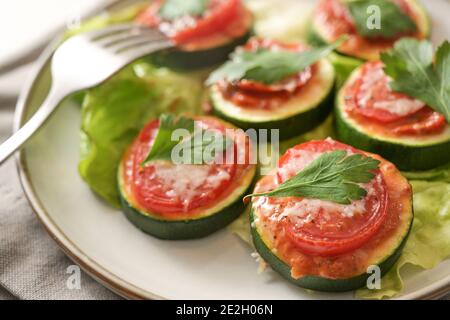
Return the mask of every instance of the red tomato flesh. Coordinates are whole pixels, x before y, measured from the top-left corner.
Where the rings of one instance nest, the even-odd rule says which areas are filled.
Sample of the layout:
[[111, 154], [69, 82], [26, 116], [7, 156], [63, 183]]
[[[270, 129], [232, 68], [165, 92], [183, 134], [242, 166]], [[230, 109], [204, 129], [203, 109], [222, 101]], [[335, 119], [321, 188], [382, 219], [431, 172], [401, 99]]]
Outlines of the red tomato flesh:
[[[307, 276], [317, 276], [332, 279], [348, 279], [367, 272], [367, 267], [378, 262], [380, 251], [397, 244], [396, 235], [399, 227], [404, 227], [404, 216], [412, 211], [412, 190], [410, 185], [393, 164], [376, 155], [364, 152], [335, 141], [328, 140], [307, 142], [291, 149], [281, 158], [278, 167], [270, 174], [262, 178], [255, 187], [255, 192], [265, 192], [275, 189], [280, 183], [297, 172], [323, 153], [335, 150], [345, 150], [352, 153], [360, 153], [374, 158], [380, 161], [380, 168], [375, 172], [376, 176], [370, 183], [361, 186], [369, 192], [365, 198], [354, 202], [350, 205], [341, 205], [314, 199], [257, 197], [253, 199], [253, 209], [258, 232], [279, 258], [291, 267], [291, 275], [295, 280]], [[351, 243], [350, 238], [354, 240], [358, 245]]]
[[445, 129], [446, 121], [444, 116], [436, 112], [424, 103], [414, 99], [404, 94], [392, 91], [389, 85], [389, 78], [383, 73], [383, 64], [380, 62], [370, 62], [363, 65], [361, 74], [347, 90], [346, 95], [346, 111], [353, 115], [358, 119], [378, 124], [384, 127], [391, 133], [399, 136], [404, 135], [420, 135], [438, 133]]
[[[129, 148], [123, 162], [124, 182], [137, 207], [153, 214], [169, 217], [181, 214], [185, 216], [198, 213], [198, 209], [205, 209], [217, 203], [218, 199], [224, 198], [230, 193], [237, 180], [239, 180], [246, 171], [249, 165], [233, 163], [204, 165], [175, 165], [167, 162], [155, 161], [144, 166], [140, 165], [146, 157], [157, 134], [159, 126], [159, 119], [149, 123], [141, 132]], [[203, 117], [201, 123], [203, 129], [213, 130], [225, 133], [226, 127], [216, 119]], [[238, 137], [233, 137], [234, 141], [238, 141]], [[248, 148], [248, 143], [244, 145]]]
[[[279, 211], [283, 212], [293, 212], [293, 214], [282, 218], [281, 222], [287, 235], [300, 251], [307, 254], [323, 256], [335, 256], [352, 251], [362, 246], [376, 234], [387, 216], [387, 206], [388, 198], [385, 183], [379, 171], [376, 171], [377, 177], [363, 187], [369, 190], [368, 195], [356, 205], [350, 206], [340, 205], [329, 202], [321, 202], [313, 199], [291, 198], [266, 198], [267, 203], [276, 204]], [[324, 153], [339, 150], [345, 150], [350, 153], [361, 153], [355, 149], [346, 145], [331, 140], [315, 141], [299, 145], [291, 149], [280, 159], [277, 169], [277, 184], [279, 185], [294, 176], [311, 162], [315, 158]], [[355, 212], [349, 212], [354, 208]]]
[[[373, 50], [380, 52], [392, 47], [395, 42], [402, 37], [408, 36], [415, 37], [420, 39], [425, 37], [419, 31], [411, 33], [401, 33], [391, 39], [379, 38], [373, 38], [367, 39], [359, 35], [352, 17], [344, 1], [340, 0], [321, 0], [315, 10], [313, 19], [315, 24], [320, 27], [327, 41], [332, 42], [337, 40], [344, 35], [348, 35], [348, 40], [338, 49], [342, 52], [351, 55], [362, 52], [365, 59], [369, 59], [366, 54], [372, 56]], [[393, 0], [402, 10], [408, 16], [417, 23], [417, 19], [416, 14], [409, 4], [404, 0]]]
[[[219, 88], [224, 98], [232, 102], [236, 105], [246, 108], [267, 109], [273, 109], [278, 107], [298, 92], [310, 81], [314, 74], [315, 66], [310, 66], [304, 70], [279, 82], [269, 85], [259, 82], [245, 79], [231, 83], [222, 80], [218, 84]], [[252, 38], [242, 49], [243, 50], [255, 52], [259, 49], [280, 50], [298, 52], [304, 51], [308, 48], [302, 44], [283, 43], [275, 40], [267, 39]]]
[[250, 28], [252, 18], [250, 13], [241, 0], [210, 0], [206, 11], [202, 17], [184, 17], [171, 21], [165, 20], [159, 16], [159, 11], [165, 0], [157, 0], [151, 5], [137, 18], [137, 22], [150, 27], [158, 27], [172, 39], [174, 43], [187, 50], [198, 50], [221, 45], [233, 39], [243, 36]]

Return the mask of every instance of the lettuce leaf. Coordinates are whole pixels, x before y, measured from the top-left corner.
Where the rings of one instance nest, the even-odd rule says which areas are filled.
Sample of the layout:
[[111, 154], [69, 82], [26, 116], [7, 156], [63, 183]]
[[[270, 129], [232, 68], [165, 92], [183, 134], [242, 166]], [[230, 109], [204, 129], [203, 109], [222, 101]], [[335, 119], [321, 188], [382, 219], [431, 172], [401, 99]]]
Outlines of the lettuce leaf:
[[335, 69], [336, 75], [336, 88], [340, 88], [344, 85], [346, 80], [355, 69], [362, 65], [363, 62], [361, 60], [349, 57], [344, 56], [336, 53], [332, 53], [329, 57], [329, 59], [333, 65]]
[[156, 68], [146, 62], [139, 62], [123, 71], [106, 83], [89, 91], [86, 95], [82, 109], [81, 148], [81, 158], [79, 164], [79, 172], [84, 181], [100, 196], [112, 205], [119, 207], [119, 201], [116, 178], [118, 163], [123, 152], [140, 130], [150, 119], [157, 118], [162, 113], [166, 111], [177, 113], [186, 112], [195, 114], [200, 112], [199, 108], [202, 89], [200, 77], [193, 75], [180, 75], [163, 68]]
[[450, 183], [440, 182], [412, 181], [414, 193], [414, 202], [415, 218], [412, 231], [407, 243], [399, 260], [396, 264], [381, 280], [381, 290], [377, 290], [361, 289], [356, 292], [356, 297], [366, 299], [381, 299], [394, 297], [400, 293], [403, 289], [402, 271], [406, 265], [411, 265], [426, 269], [432, 269], [444, 260], [450, 257]]

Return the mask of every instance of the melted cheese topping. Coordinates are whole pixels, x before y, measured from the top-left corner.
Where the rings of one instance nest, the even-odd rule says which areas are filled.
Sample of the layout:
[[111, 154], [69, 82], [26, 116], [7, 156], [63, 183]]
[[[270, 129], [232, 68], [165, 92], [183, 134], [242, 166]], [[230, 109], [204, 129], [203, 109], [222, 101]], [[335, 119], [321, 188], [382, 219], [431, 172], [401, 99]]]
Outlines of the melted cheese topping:
[[[387, 77], [381, 68], [377, 69], [367, 73], [362, 77], [362, 83], [360, 93], [358, 97], [359, 106], [362, 108], [368, 108], [368, 102], [372, 100], [374, 95], [374, 90], [378, 90], [380, 83], [384, 83], [387, 87], [391, 79]], [[426, 106], [422, 101], [406, 97], [401, 98], [390, 100], [383, 100], [374, 102], [372, 107], [390, 112], [391, 113], [401, 116], [405, 116], [420, 110]]]
[[[300, 226], [310, 222], [320, 214], [326, 218], [331, 213], [340, 213], [343, 217], [350, 218], [356, 215], [364, 214], [366, 210], [366, 199], [354, 201], [348, 205], [339, 204], [334, 202], [316, 199], [301, 199], [295, 198], [295, 201], [280, 202], [275, 198], [259, 197], [254, 205], [261, 210], [260, 212], [270, 217], [270, 219], [275, 219], [279, 221], [287, 217]], [[291, 156], [288, 162], [284, 163], [282, 167], [277, 170], [278, 175], [285, 181], [294, 176], [322, 154], [321, 152], [315, 152], [306, 150], [290, 149]], [[369, 196], [375, 193], [372, 183], [359, 185], [366, 190]], [[352, 154], [349, 150], [347, 154]]]
[[284, 163], [282, 167], [278, 168], [278, 173], [282, 179], [283, 182], [294, 176], [321, 155], [321, 153], [302, 150], [292, 149], [289, 151], [291, 156], [288, 162]]
[[162, 182], [162, 185], [166, 186], [166, 195], [175, 198], [182, 200], [185, 205], [189, 205], [190, 201], [199, 193], [198, 189], [202, 186], [206, 186], [208, 188], [216, 188], [223, 182], [230, 179], [229, 173], [223, 169], [219, 168], [217, 173], [211, 174], [211, 169], [209, 166], [191, 165], [178, 165], [174, 166], [161, 163], [162, 164], [155, 164], [155, 172], [156, 178]]

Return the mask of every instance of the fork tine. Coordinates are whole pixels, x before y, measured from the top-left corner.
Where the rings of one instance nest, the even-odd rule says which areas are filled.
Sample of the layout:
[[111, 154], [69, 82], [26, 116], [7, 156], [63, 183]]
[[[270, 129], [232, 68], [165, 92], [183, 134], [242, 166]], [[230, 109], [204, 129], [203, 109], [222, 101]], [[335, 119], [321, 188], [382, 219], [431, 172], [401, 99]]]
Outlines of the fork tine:
[[127, 41], [131, 41], [131, 40], [140, 38], [141, 37], [145, 37], [149, 38], [149, 40], [153, 39], [157, 40], [165, 37], [159, 33], [161, 32], [149, 28], [144, 29], [146, 30], [138, 30], [132, 29], [127, 32], [120, 32], [122, 33], [112, 35], [102, 39], [97, 42], [106, 48], [113, 47]]
[[158, 43], [163, 42], [168, 42], [170, 41], [166, 38], [157, 38], [151, 35], [146, 34], [148, 35], [138, 35], [130, 37], [121, 41], [118, 41], [107, 46], [104, 46], [108, 49], [110, 49], [116, 53], [119, 53], [125, 51], [134, 47], [156, 42]]
[[116, 51], [117, 54], [125, 58], [129, 61], [135, 60], [157, 51], [173, 48], [173, 44], [170, 40], [167, 39], [159, 41], [148, 41], [140, 43], [135, 43], [134, 45], [121, 48], [121, 49]]
[[126, 32], [131, 30], [148, 29], [147, 27], [142, 26], [134, 24], [119, 24], [111, 26], [99, 30], [95, 30], [84, 34], [86, 37], [92, 41], [97, 41], [105, 38], [111, 36]]
[[173, 46], [173, 45], [170, 39], [158, 30], [154, 29], [150, 29], [153, 31], [148, 32], [144, 32], [138, 35], [130, 36], [127, 38], [120, 41], [115, 41], [108, 46], [108, 48], [114, 50], [115, 53], [119, 53], [133, 49], [135, 47], [139, 47], [154, 43], [159, 43], [163, 46]]

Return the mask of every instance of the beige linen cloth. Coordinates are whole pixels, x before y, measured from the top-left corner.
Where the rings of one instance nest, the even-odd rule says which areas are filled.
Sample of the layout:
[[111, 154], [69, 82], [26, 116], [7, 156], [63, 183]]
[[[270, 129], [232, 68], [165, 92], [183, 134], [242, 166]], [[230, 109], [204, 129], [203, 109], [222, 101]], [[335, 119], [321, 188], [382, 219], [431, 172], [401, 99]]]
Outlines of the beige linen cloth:
[[[81, 272], [79, 289], [67, 285], [69, 278], [73, 273], [67, 273], [69, 267], [75, 265], [65, 255], [48, 235], [32, 211], [24, 195], [20, 185], [14, 159], [11, 159], [0, 167], [0, 299], [116, 299], [120, 298], [95, 281], [86, 274]], [[15, 102], [20, 88], [29, 71], [29, 66], [17, 72], [0, 77], [0, 142], [10, 135]]]

